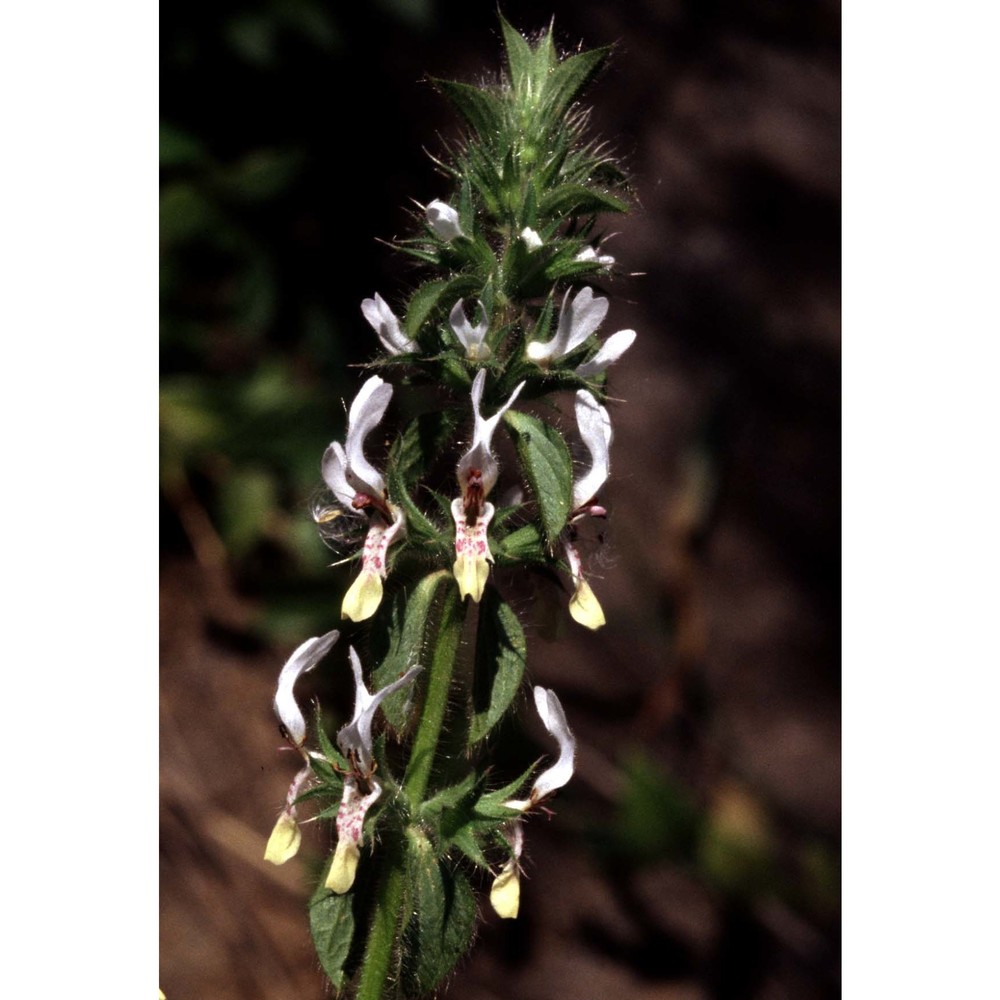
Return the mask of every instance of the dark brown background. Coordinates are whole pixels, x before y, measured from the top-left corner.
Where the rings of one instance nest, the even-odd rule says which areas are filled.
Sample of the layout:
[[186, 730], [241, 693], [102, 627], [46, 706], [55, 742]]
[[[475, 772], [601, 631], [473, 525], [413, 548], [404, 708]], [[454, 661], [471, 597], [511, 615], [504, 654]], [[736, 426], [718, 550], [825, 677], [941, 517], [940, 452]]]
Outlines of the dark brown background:
[[[612, 516], [605, 543], [591, 550], [591, 569], [609, 624], [594, 636], [568, 622], [551, 642], [536, 602], [525, 602], [532, 681], [557, 689], [581, 744], [577, 774], [555, 803], [556, 817], [530, 823], [521, 918], [505, 925], [488, 913], [476, 947], [454, 976], [449, 995], [466, 998], [807, 998], [839, 995], [839, 417], [839, 11], [835, 5], [752, 2], [503, 5], [509, 20], [530, 32], [555, 19], [561, 46], [617, 44], [616, 59], [593, 89], [595, 131], [612, 140], [632, 172], [638, 209], [609, 225], [621, 271], [604, 332], [633, 326], [640, 338], [614, 372]], [[344, 431], [340, 397], [351, 395], [373, 344], [357, 306], [376, 289], [399, 303], [414, 275], [377, 240], [406, 232], [408, 202], [447, 194], [424, 154], [453, 122], [425, 75], [475, 79], [499, 66], [499, 35], [492, 6], [428, 1], [344, 10], [316, 2], [172, 6], [163, 17], [163, 122], [189, 146], [164, 164], [161, 983], [169, 1000], [323, 997], [304, 912], [310, 868], [331, 847], [330, 831], [308, 827], [302, 858], [278, 870], [261, 862], [262, 848], [295, 766], [278, 748], [270, 701], [282, 659], [302, 638], [333, 626], [347, 576], [327, 569], [306, 512], [324, 444]], [[335, 713], [347, 707], [342, 677], [317, 682]]]

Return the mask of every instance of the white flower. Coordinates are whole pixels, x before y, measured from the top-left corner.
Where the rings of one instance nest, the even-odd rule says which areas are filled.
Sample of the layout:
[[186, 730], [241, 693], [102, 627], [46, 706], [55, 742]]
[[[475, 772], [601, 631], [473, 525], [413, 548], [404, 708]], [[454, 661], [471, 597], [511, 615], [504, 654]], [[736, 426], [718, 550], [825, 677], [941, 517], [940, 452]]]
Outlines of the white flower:
[[315, 668], [322, 659], [339, 639], [339, 631], [333, 630], [320, 637], [313, 637], [302, 643], [292, 654], [280, 672], [276, 692], [273, 703], [274, 710], [289, 740], [297, 749], [301, 749], [306, 736], [306, 724], [294, 694], [294, 686], [301, 675]]
[[491, 450], [492, 437], [503, 415], [515, 401], [525, 383], [520, 383], [503, 406], [490, 418], [484, 419], [480, 410], [487, 371], [481, 369], [474, 380], [471, 392], [474, 418], [473, 442], [459, 461], [456, 472], [462, 495], [452, 502], [451, 509], [456, 531], [455, 542], [456, 559], [453, 568], [461, 597], [471, 596], [477, 604], [481, 599], [492, 560], [487, 537], [487, 530], [495, 510], [493, 505], [485, 500], [497, 481], [499, 469]]
[[551, 736], [558, 742], [559, 756], [555, 764], [544, 771], [536, 780], [527, 800], [511, 800], [505, 803], [506, 807], [524, 812], [529, 810], [566, 784], [573, 775], [576, 746], [575, 737], [570, 729], [560, 702], [554, 691], [536, 686], [533, 691], [536, 708], [543, 724]]
[[[536, 708], [544, 726], [557, 741], [559, 748], [559, 756], [555, 764], [544, 771], [535, 781], [528, 799], [506, 801], [505, 806], [523, 813], [529, 811], [567, 783], [573, 775], [576, 746], [575, 738], [570, 729], [560, 702], [554, 691], [536, 686], [533, 691]], [[509, 919], [517, 917], [520, 896], [519, 879], [519, 861], [523, 847], [523, 834], [520, 817], [508, 824], [504, 834], [511, 849], [511, 856], [494, 881], [490, 894], [491, 905], [501, 918]]]
[[[571, 525], [587, 515], [604, 516], [604, 507], [590, 504], [609, 476], [609, 450], [613, 437], [611, 422], [606, 408], [599, 404], [594, 396], [586, 390], [579, 390], [576, 395], [576, 416], [581, 438], [591, 457], [591, 465], [586, 473], [574, 481], [572, 496], [574, 505], [570, 520]], [[605, 618], [600, 604], [583, 574], [580, 556], [573, 542], [573, 531], [571, 527], [563, 537], [564, 548], [574, 587], [574, 593], [569, 606], [570, 614], [578, 623], [595, 630], [605, 624]]]
[[582, 476], [576, 479], [573, 486], [573, 510], [578, 511], [594, 498], [609, 476], [609, 448], [614, 436], [609, 414], [588, 390], [577, 390], [575, 402], [575, 410], [580, 436], [591, 457], [591, 468]]
[[484, 499], [492, 489], [498, 477], [498, 464], [491, 451], [492, 438], [498, 425], [504, 414], [514, 402], [526, 383], [522, 381], [514, 390], [505, 404], [491, 418], [484, 418], [480, 409], [485, 385], [486, 369], [480, 369], [475, 378], [470, 393], [473, 408], [474, 424], [472, 444], [459, 461], [456, 471], [463, 498], [467, 508], [476, 500]]
[[[571, 300], [571, 290], [566, 291], [560, 313], [556, 335], [549, 342], [532, 341], [527, 344], [526, 357], [544, 367], [576, 350], [598, 330], [608, 311], [608, 299], [595, 296], [591, 287], [585, 287]], [[635, 331], [619, 331], [608, 339], [591, 360], [578, 366], [575, 373], [586, 379], [602, 372], [625, 352], [635, 339]]]
[[398, 679], [371, 695], [363, 680], [361, 662], [352, 647], [349, 653], [355, 680], [355, 706], [352, 720], [337, 733], [338, 746], [351, 763], [352, 771], [345, 779], [343, 794], [336, 821], [338, 840], [325, 885], [335, 893], [346, 893], [354, 883], [363, 839], [363, 824], [367, 812], [381, 795], [382, 787], [373, 777], [375, 768], [372, 750], [372, 726], [376, 710], [385, 698], [411, 683], [422, 668], [416, 665]]
[[392, 397], [393, 388], [376, 375], [365, 382], [352, 404], [349, 413], [346, 447], [335, 441], [327, 448], [322, 461], [322, 475], [328, 487], [345, 510], [352, 513], [369, 508], [374, 511], [362, 553], [362, 571], [345, 596], [342, 606], [342, 616], [355, 621], [362, 621], [373, 615], [382, 598], [382, 584], [387, 572], [386, 558], [389, 545], [405, 532], [405, 516], [400, 509], [388, 503], [385, 494], [385, 479], [368, 461], [363, 452], [364, 441], [381, 420]]
[[591, 378], [603, 372], [629, 349], [636, 337], [636, 331], [629, 329], [617, 332], [609, 337], [590, 360], [581, 364], [576, 368], [575, 373], [582, 378]]
[[595, 261], [602, 266], [608, 268], [612, 267], [615, 263], [615, 258], [610, 255], [599, 255], [593, 247], [587, 246], [576, 255], [575, 260], [581, 262], [586, 262]]
[[380, 295], [376, 292], [373, 298], [363, 300], [361, 307], [363, 315], [376, 333], [386, 351], [391, 355], [416, 352], [418, 348], [417, 344], [403, 333], [398, 319]]
[[538, 233], [529, 227], [525, 227], [520, 234], [520, 238], [531, 251], [539, 248], [544, 244]]
[[402, 676], [373, 694], [369, 692], [364, 682], [360, 660], [352, 646], [348, 651], [355, 681], [355, 707], [351, 721], [339, 730], [337, 737], [338, 746], [345, 756], [359, 767], [362, 775], [369, 777], [374, 768], [372, 753], [372, 728], [375, 712], [385, 698], [411, 683], [422, 669], [419, 665], [413, 667]]
[[489, 329], [489, 322], [483, 302], [477, 300], [479, 311], [479, 321], [475, 327], [471, 326], [464, 311], [464, 300], [459, 299], [455, 304], [448, 318], [453, 331], [466, 350], [467, 359], [473, 361], [484, 361], [490, 356], [490, 347], [483, 341]]
[[436, 199], [427, 205], [425, 209], [427, 221], [435, 235], [444, 242], [449, 242], [462, 234], [458, 212], [442, 201]]
[[301, 832], [297, 824], [295, 802], [303, 785], [310, 775], [309, 756], [303, 748], [306, 732], [306, 724], [294, 694], [294, 685], [302, 673], [312, 670], [329, 651], [339, 638], [339, 632], [334, 630], [321, 637], [310, 638], [295, 650], [280, 672], [274, 703], [274, 709], [289, 741], [304, 759], [305, 765], [293, 778], [286, 796], [286, 804], [276, 823], [266, 846], [264, 859], [276, 865], [282, 864], [297, 854], [301, 841]]
[[548, 343], [535, 341], [529, 342], [526, 349], [527, 357], [540, 364], [547, 364], [570, 353], [582, 344], [599, 328], [608, 311], [608, 299], [601, 297], [595, 297], [591, 287], [585, 287], [571, 300], [571, 290], [567, 290], [562, 305], [556, 334]]
[[383, 476], [369, 464], [363, 452], [364, 441], [382, 419], [393, 394], [393, 387], [377, 376], [373, 376], [364, 383], [350, 407], [346, 443], [343, 447], [337, 442], [331, 443], [323, 457], [322, 470], [324, 479], [331, 490], [344, 507], [359, 509], [371, 503], [382, 505], [384, 501], [385, 483]]

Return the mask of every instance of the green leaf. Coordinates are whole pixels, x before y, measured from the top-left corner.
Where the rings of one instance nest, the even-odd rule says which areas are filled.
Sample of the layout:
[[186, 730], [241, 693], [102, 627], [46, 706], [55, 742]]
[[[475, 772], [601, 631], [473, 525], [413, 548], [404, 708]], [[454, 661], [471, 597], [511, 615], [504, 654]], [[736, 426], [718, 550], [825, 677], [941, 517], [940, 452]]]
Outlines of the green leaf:
[[470, 747], [484, 739], [506, 712], [518, 690], [524, 673], [526, 658], [526, 647], [523, 631], [516, 614], [501, 598], [495, 588], [487, 588], [480, 605], [475, 654], [475, 671], [472, 690], [472, 717], [470, 721], [469, 738]]
[[476, 912], [475, 897], [462, 871], [450, 869], [427, 851], [416, 852], [410, 870], [410, 882], [412, 887], [414, 916], [407, 931], [410, 960], [405, 965], [408, 969], [407, 996], [421, 997], [433, 990], [452, 970], [470, 945], [475, 928]]
[[403, 480], [408, 485], [423, 477], [439, 458], [450, 442], [458, 421], [457, 415], [452, 409], [424, 413], [410, 421], [403, 432], [395, 441], [390, 452], [389, 465], [396, 470]]
[[452, 81], [433, 80], [433, 82], [449, 100], [461, 116], [487, 145], [494, 146], [503, 123], [503, 107], [497, 98], [488, 91], [469, 85]]
[[544, 104], [546, 113], [554, 118], [559, 118], [564, 114], [600, 70], [611, 53], [611, 47], [602, 47], [577, 54], [562, 61], [549, 75], [545, 85]]
[[311, 932], [322, 967], [337, 991], [344, 985], [345, 977], [344, 967], [349, 955], [354, 934], [353, 893], [348, 893], [341, 895], [330, 892], [321, 885], [310, 903], [309, 911]]
[[420, 813], [427, 816], [455, 807], [472, 792], [479, 778], [476, 772], [472, 771], [460, 782], [435, 793], [433, 797], [425, 801], [420, 807]]
[[448, 286], [448, 280], [441, 279], [427, 282], [418, 288], [412, 296], [408, 304], [405, 322], [406, 333], [411, 337], [416, 337]]
[[[447, 570], [439, 570], [423, 578], [408, 596], [402, 590], [395, 594], [389, 610], [390, 620], [387, 624], [389, 648], [381, 664], [374, 672], [373, 683], [376, 690], [386, 686], [408, 670], [423, 655], [427, 630], [433, 628], [437, 616], [433, 614], [434, 603], [451, 582], [451, 573]], [[391, 695], [381, 703], [386, 721], [396, 730], [404, 730], [409, 720], [405, 709], [414, 696], [412, 687]]]
[[476, 837], [473, 824], [468, 824], [455, 831], [451, 837], [451, 844], [475, 865], [481, 868], [488, 868], [489, 864]]
[[514, 90], [519, 93], [523, 93], [531, 72], [533, 62], [531, 49], [527, 42], [519, 32], [511, 26], [503, 16], [499, 15], [511, 80]]
[[[405, 323], [406, 331], [410, 337], [417, 337], [426, 322], [438, 306], [447, 309], [459, 298], [479, 289], [482, 283], [474, 275], [460, 274], [452, 278], [430, 281], [419, 287], [414, 293], [408, 305]], [[470, 248], [477, 248], [477, 241], [464, 241]]]
[[513, 435], [520, 460], [537, 502], [547, 544], [553, 549], [571, 511], [572, 483], [572, 460], [568, 449], [561, 435], [556, 429], [534, 417], [518, 411], [508, 411], [504, 418]]
[[508, 808], [504, 803], [518, 797], [518, 793], [525, 788], [537, 765], [533, 763], [529, 768], [513, 781], [501, 788], [480, 797], [474, 808], [474, 814], [478, 817], [486, 819], [500, 819], [509, 818], [515, 815], [519, 815], [519, 811]]
[[563, 217], [576, 214], [592, 214], [604, 211], [608, 212], [625, 213], [628, 209], [627, 203], [609, 194], [577, 184], [563, 184], [548, 192], [542, 199], [539, 205], [539, 213], [543, 216], [558, 216]]
[[493, 551], [498, 565], [507, 565], [525, 562], [534, 563], [544, 563], [548, 561], [543, 537], [537, 525], [532, 522], [515, 530], [494, 544]]
[[397, 468], [390, 467], [388, 475], [389, 494], [393, 501], [401, 507], [406, 516], [406, 526], [407, 534], [410, 538], [419, 543], [430, 543], [433, 548], [441, 539], [442, 533], [426, 516], [412, 500], [406, 488]]

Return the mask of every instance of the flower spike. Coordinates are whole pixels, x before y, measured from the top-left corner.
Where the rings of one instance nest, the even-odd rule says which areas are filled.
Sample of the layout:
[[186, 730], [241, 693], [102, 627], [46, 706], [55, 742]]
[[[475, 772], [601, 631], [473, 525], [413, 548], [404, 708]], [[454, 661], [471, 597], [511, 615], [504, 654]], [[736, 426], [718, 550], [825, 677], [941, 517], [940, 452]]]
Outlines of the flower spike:
[[379, 294], [375, 293], [374, 298], [363, 300], [361, 307], [362, 313], [377, 335], [386, 351], [391, 355], [397, 355], [403, 353], [414, 353], [417, 349], [417, 344], [402, 332], [399, 320]]
[[455, 238], [463, 235], [460, 225], [459, 213], [450, 206], [439, 200], [435, 199], [426, 206], [426, 216], [428, 224], [436, 236], [444, 242], [449, 242]]
[[471, 326], [465, 314], [463, 299], [458, 299], [450, 313], [449, 321], [453, 331], [466, 350], [466, 358], [471, 361], [483, 361], [489, 358], [491, 352], [489, 347], [485, 342], [485, 337], [489, 329], [489, 323], [483, 303], [478, 300], [479, 314], [479, 321], [475, 327]]

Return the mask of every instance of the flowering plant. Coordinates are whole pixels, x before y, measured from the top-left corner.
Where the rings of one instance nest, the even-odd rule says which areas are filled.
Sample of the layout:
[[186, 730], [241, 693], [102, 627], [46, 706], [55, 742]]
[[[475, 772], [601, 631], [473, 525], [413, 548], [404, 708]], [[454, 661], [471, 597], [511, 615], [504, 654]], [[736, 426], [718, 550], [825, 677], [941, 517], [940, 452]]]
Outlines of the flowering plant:
[[[381, 350], [350, 408], [345, 439], [331, 443], [321, 462], [329, 497], [314, 512], [322, 533], [342, 541], [351, 534], [330, 527], [355, 522], [360, 549], [343, 553], [361, 566], [340, 605], [342, 619], [366, 623], [370, 679], [355, 648], [347, 650], [355, 687], [355, 710], [331, 741], [319, 716], [310, 728], [294, 691], [299, 677], [333, 655], [339, 632], [308, 640], [294, 653], [280, 674], [274, 706], [289, 744], [302, 760], [266, 848], [266, 860], [282, 865], [295, 855], [301, 843], [299, 808], [308, 799], [320, 802], [318, 818], [335, 819], [336, 846], [310, 903], [311, 928], [320, 960], [336, 991], [353, 990], [359, 998], [423, 996], [437, 987], [469, 946], [477, 920], [473, 882], [491, 880], [490, 901], [499, 917], [516, 918], [520, 904], [520, 869], [526, 819], [572, 778], [576, 743], [557, 693], [535, 686], [533, 699], [541, 722], [558, 746], [558, 757], [532, 780], [535, 765], [501, 788], [487, 766], [486, 739], [517, 702], [528, 653], [519, 617], [505, 599], [501, 572], [537, 573], [547, 587], [564, 571], [573, 583], [566, 603], [573, 620], [592, 630], [604, 625], [604, 612], [584, 573], [576, 527], [583, 518], [607, 516], [597, 500], [610, 472], [611, 425], [606, 373], [636, 339], [631, 329], [598, 339], [610, 303], [590, 286], [612, 277], [615, 259], [601, 252], [594, 230], [600, 213], [625, 211], [624, 178], [603, 144], [591, 142], [578, 96], [606, 62], [606, 48], [558, 58], [550, 29], [532, 45], [501, 18], [508, 66], [501, 84], [482, 87], [436, 81], [464, 121], [465, 138], [438, 163], [451, 192], [426, 204], [417, 234], [397, 247], [430, 272], [398, 314], [378, 292], [360, 306]], [[395, 386], [416, 395], [422, 385], [435, 388], [436, 404], [392, 433], [386, 420]], [[570, 399], [576, 421], [552, 421], [553, 404]], [[393, 439], [387, 454], [376, 454], [375, 428]], [[575, 470], [571, 446], [583, 457]]]

